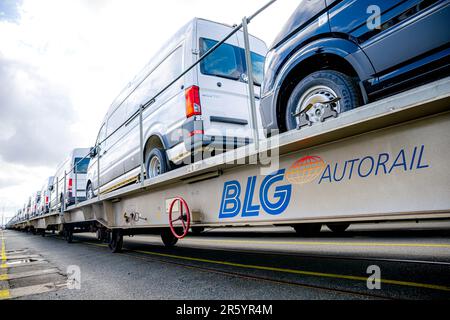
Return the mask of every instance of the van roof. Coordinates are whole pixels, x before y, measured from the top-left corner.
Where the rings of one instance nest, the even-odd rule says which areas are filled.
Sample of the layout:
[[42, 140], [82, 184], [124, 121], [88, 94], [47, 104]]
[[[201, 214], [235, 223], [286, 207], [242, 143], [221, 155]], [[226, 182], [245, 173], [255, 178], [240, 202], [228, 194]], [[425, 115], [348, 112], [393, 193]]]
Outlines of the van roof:
[[[188, 30], [196, 28], [199, 22], [225, 27], [231, 29], [235, 27], [228, 24], [217, 22], [203, 18], [195, 17], [186, 23], [165, 42], [160, 48], [155, 55], [151, 57], [149, 61], [133, 79], [129, 81], [115, 98], [109, 107], [102, 124], [104, 124], [110, 115], [115, 112], [117, 108], [121, 105], [125, 98], [132, 93], [136, 85], [138, 79], [142, 78], [143, 74], [147, 74], [157, 67], [162, 60], [174, 50], [184, 37]], [[251, 38], [261, 41], [266, 45], [263, 40], [250, 34]], [[239, 32], [243, 32], [241, 29]]]

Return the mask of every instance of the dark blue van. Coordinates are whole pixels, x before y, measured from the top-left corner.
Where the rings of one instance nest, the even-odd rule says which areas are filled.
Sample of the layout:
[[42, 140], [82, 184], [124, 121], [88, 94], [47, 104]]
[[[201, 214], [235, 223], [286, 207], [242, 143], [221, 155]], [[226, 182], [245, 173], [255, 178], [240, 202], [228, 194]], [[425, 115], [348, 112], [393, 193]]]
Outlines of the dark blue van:
[[265, 67], [265, 78], [262, 88], [261, 112], [264, 128], [283, 132], [308, 126], [359, 106], [439, 78], [449, 77], [450, 9], [450, 1], [446, 0], [304, 0], [283, 28], [269, 52]]

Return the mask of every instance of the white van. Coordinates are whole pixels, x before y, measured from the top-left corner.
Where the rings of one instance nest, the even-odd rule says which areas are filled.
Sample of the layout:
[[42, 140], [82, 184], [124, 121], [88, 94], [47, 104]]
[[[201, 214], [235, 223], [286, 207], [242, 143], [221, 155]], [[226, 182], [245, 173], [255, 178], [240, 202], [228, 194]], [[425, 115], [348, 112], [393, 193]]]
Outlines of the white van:
[[38, 214], [41, 215], [48, 213], [49, 213], [49, 208], [50, 210], [49, 204], [51, 192], [51, 188], [53, 184], [54, 178], [53, 176], [47, 179], [44, 184], [41, 190], [41, 194], [40, 201], [38, 207]]
[[[195, 18], [177, 32], [159, 52], [113, 102], [101, 126], [88, 174], [87, 198], [94, 197], [100, 180], [100, 193], [105, 193], [137, 181], [139, 176], [142, 156], [144, 160], [146, 177], [151, 178], [167, 172], [190, 159], [193, 152], [204, 148], [229, 149], [243, 146], [251, 142], [251, 137], [248, 92], [243, 33], [238, 32], [176, 83], [155, 99], [151, 100], [155, 95], [201, 57], [206, 52], [233, 30], [230, 26]], [[255, 92], [259, 92], [263, 74], [263, 69], [267, 47], [263, 41], [252, 36], [250, 38], [255, 84]], [[143, 113], [143, 127], [144, 149], [140, 155], [139, 106], [149, 104]], [[99, 176], [97, 160], [100, 156], [100, 172]]]
[[33, 217], [37, 215], [38, 213], [38, 206], [41, 199], [41, 191], [38, 191], [34, 193], [33, 194], [31, 197], [31, 211], [30, 216]]
[[[86, 184], [86, 175], [90, 160], [90, 158], [85, 156], [90, 154], [91, 148], [80, 148], [72, 151], [68, 157], [59, 165], [53, 179], [53, 183], [50, 189], [51, 190], [50, 197], [50, 205], [51, 211], [55, 211], [61, 209], [62, 205], [65, 201], [66, 207], [75, 204], [76, 200], [76, 196], [79, 202], [86, 200], [85, 196], [86, 192], [85, 188]], [[67, 172], [66, 180], [63, 178]], [[67, 196], [63, 196], [65, 192]]]

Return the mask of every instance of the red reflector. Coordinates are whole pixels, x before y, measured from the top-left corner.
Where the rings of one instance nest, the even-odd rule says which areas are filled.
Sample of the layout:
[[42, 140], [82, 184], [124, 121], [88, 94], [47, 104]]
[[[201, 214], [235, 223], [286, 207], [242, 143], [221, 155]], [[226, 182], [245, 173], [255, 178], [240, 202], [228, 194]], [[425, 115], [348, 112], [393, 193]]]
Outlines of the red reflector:
[[198, 86], [193, 86], [185, 90], [186, 102], [186, 117], [189, 118], [196, 115], [200, 115], [202, 114], [201, 107], [199, 90], [200, 90]]
[[196, 130], [191, 132], [190, 132], [189, 136], [191, 137], [195, 135], [203, 135], [204, 133], [204, 131], [202, 130]]

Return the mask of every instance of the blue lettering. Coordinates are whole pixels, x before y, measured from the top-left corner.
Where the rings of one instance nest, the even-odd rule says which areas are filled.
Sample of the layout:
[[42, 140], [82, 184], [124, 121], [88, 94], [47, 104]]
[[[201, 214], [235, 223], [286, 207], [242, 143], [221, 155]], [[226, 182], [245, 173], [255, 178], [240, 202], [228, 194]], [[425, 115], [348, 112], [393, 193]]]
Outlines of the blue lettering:
[[327, 165], [327, 168], [325, 169], [319, 182], [319, 186], [321, 184], [323, 180], [328, 179], [330, 183], [332, 183], [331, 170], [330, 165]]
[[225, 183], [222, 197], [222, 201], [219, 214], [219, 219], [229, 218], [233, 218], [237, 216], [241, 209], [241, 202], [239, 198], [241, 193], [241, 184], [237, 181], [231, 181]]
[[267, 176], [264, 180], [261, 186], [260, 193], [260, 198], [261, 204], [263, 208], [268, 214], [273, 215], [278, 215], [284, 212], [288, 206], [291, 198], [292, 189], [292, 185], [288, 185], [280, 186], [276, 187], [273, 197], [279, 200], [275, 202], [271, 202], [268, 198], [269, 190], [272, 185], [279, 181], [283, 181], [284, 177], [285, 170], [281, 170], [273, 175]]
[[351, 160], [347, 162], [351, 163], [351, 167], [349, 176], [349, 180], [351, 180], [352, 179], [354, 167], [356, 162], [357, 162], [361, 159], [353, 159], [355, 160]]
[[403, 167], [404, 171], [408, 171], [407, 166], [405, 152], [404, 150], [401, 150], [389, 172], [390, 175], [394, 169], [398, 167]]
[[338, 166], [337, 162], [334, 169], [334, 173], [333, 175], [334, 181], [339, 182], [340, 182], [344, 179], [347, 168], [347, 163], [346, 161], [341, 177], [338, 179], [336, 176]]
[[388, 172], [388, 171], [386, 167], [387, 162], [391, 159], [390, 158], [389, 154], [383, 153], [384, 154], [380, 154], [378, 160], [377, 167], [375, 175], [378, 176], [380, 168], [383, 167], [384, 172], [385, 176]]
[[412, 171], [414, 167], [415, 160], [417, 152], [417, 147], [414, 148], [414, 149], [412, 158], [410, 166], [410, 171]]
[[254, 196], [255, 187], [257, 179], [256, 175], [255, 177], [250, 177], [248, 178], [247, 189], [245, 197], [243, 210], [242, 217], [252, 217], [259, 216], [260, 210], [260, 206], [258, 205], [252, 205], [252, 203]]
[[425, 169], [430, 167], [430, 165], [426, 164], [422, 164], [424, 152], [425, 152], [425, 147], [424, 144], [421, 148], [417, 169], [419, 170], [421, 169]]
[[[375, 159], [369, 156], [364, 158], [363, 158], [360, 163], [358, 167], [358, 173], [361, 178], [366, 178], [371, 175], [374, 169], [375, 163]], [[360, 171], [362, 171], [362, 167], [364, 163], [366, 160], [370, 160], [371, 164], [370, 170], [369, 170], [367, 174], [364, 174]]]

